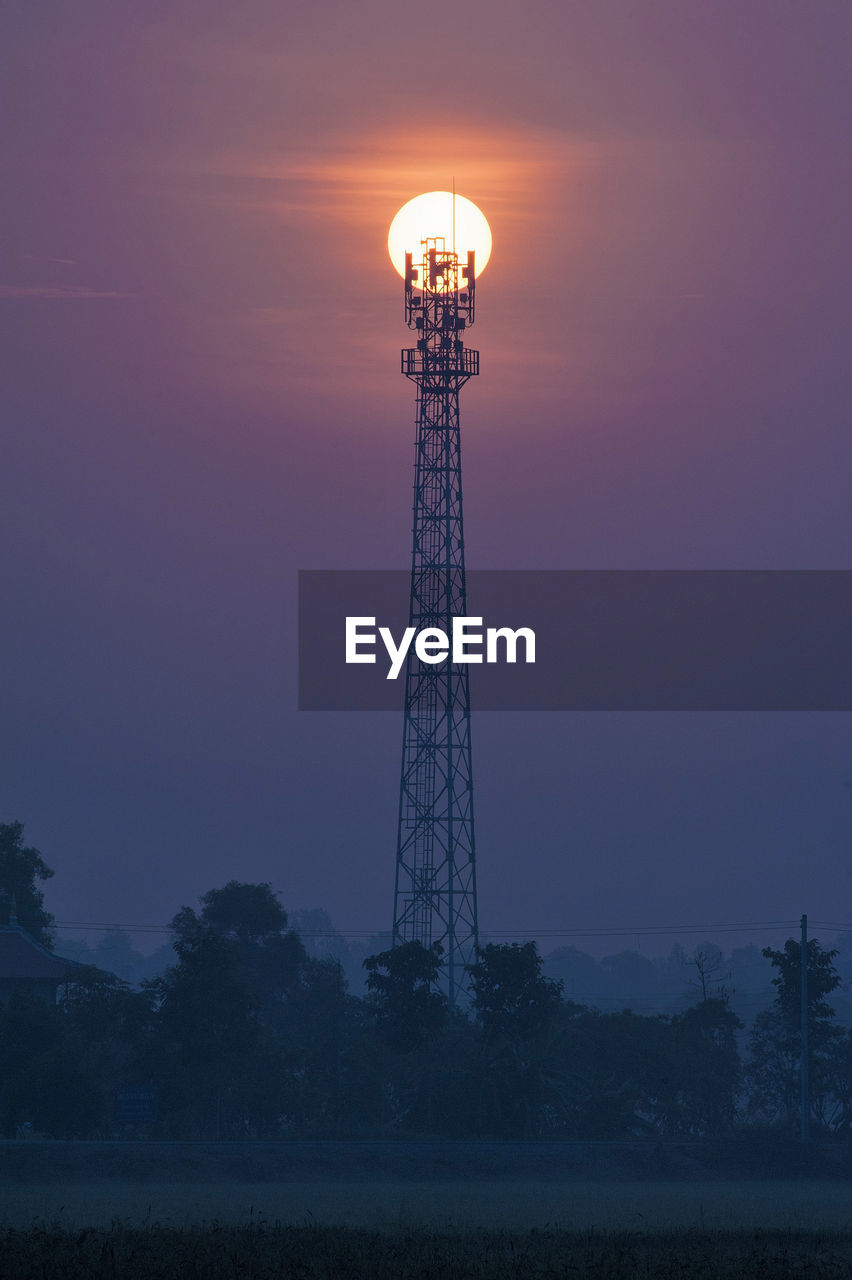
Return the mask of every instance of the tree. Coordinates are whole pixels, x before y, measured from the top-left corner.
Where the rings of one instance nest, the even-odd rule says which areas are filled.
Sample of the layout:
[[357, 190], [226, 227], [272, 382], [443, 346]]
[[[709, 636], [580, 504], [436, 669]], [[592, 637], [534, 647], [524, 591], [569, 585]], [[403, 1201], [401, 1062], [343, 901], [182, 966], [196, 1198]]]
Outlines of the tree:
[[102, 1113], [102, 1102], [97, 1083], [91, 1077], [76, 1051], [77, 1047], [59, 1007], [47, 1004], [27, 993], [18, 993], [5, 1005], [0, 1004], [0, 1132], [13, 1139], [21, 1126], [29, 1126], [34, 1133], [61, 1139], [88, 1137], [95, 1131]]
[[[777, 993], [771, 1007], [757, 1016], [751, 1034], [751, 1053], [746, 1072], [749, 1089], [748, 1110], [753, 1117], [794, 1130], [798, 1124], [799, 1106], [799, 1072], [801, 1049], [801, 944], [792, 938], [787, 940], [782, 951], [765, 948], [763, 954], [778, 972], [772, 981]], [[837, 1110], [835, 1100], [838, 1051], [844, 1033], [831, 1022], [836, 1013], [825, 998], [839, 986], [841, 980], [834, 967], [835, 950], [824, 950], [816, 938], [807, 942], [807, 1012], [809, 1083], [812, 1118], [823, 1125]]]
[[572, 1137], [609, 1139], [642, 1136], [660, 1132], [659, 1120], [661, 1105], [668, 1107], [672, 1087], [670, 1054], [671, 1034], [669, 1022], [664, 1017], [642, 1017], [629, 1010], [603, 1013], [575, 1007], [567, 1020], [564, 1013], [559, 1020], [565, 1022], [562, 1036], [561, 1055], [567, 1066], [560, 1109], [564, 1134]]
[[93, 963], [100, 968], [126, 982], [134, 982], [137, 964], [143, 958], [134, 950], [130, 936], [124, 929], [112, 928], [106, 931], [98, 943], [92, 955]]
[[541, 1035], [549, 1026], [560, 1006], [563, 983], [542, 976], [542, 961], [534, 941], [521, 944], [489, 944], [477, 950], [477, 962], [469, 967], [473, 997], [473, 1005], [486, 1036], [515, 1040], [529, 1040]]
[[[257, 1004], [239, 972], [238, 957], [233, 943], [209, 931], [180, 946], [178, 963], [147, 985], [158, 1004], [159, 1077], [165, 1113], [179, 1136], [218, 1138], [244, 1136], [246, 1122], [256, 1128], [262, 1095], [251, 1097], [265, 1043], [257, 1013]], [[275, 1075], [283, 1074], [279, 1063]]]
[[[661, 1121], [666, 1131], [689, 1137], [715, 1136], [730, 1131], [734, 1125], [741, 1074], [736, 1034], [743, 1024], [728, 1006], [727, 996], [706, 996], [697, 1004], [671, 1018], [670, 1050], [672, 1057], [671, 1077], [674, 1087], [669, 1108], [661, 1107]], [[699, 968], [699, 977], [708, 978]]]
[[289, 1019], [289, 1010], [301, 993], [308, 959], [303, 943], [297, 934], [288, 928], [287, 914], [268, 883], [252, 884], [231, 880], [223, 888], [211, 890], [202, 896], [200, 913], [184, 905], [171, 922], [175, 932], [174, 947], [181, 961], [189, 959], [194, 950], [209, 946], [208, 954], [212, 957], [216, 948], [231, 954], [233, 975], [251, 994], [252, 1006], [259, 1020], [280, 1030]]
[[556, 980], [561, 980], [563, 984], [563, 991], [571, 1000], [582, 1000], [590, 996], [600, 994], [604, 982], [599, 965], [594, 958], [573, 946], [569, 946], [556, 949], [543, 958], [543, 971]]
[[52, 949], [53, 941], [51, 930], [54, 917], [43, 909], [44, 896], [35, 881], [45, 881], [55, 874], [46, 864], [37, 849], [24, 845], [24, 827], [19, 821], [7, 824], [0, 824], [0, 898], [6, 913], [10, 914], [14, 900], [18, 922], [41, 944]]
[[420, 1048], [437, 1035], [445, 1023], [448, 1006], [447, 998], [435, 989], [442, 966], [443, 947], [437, 942], [427, 949], [418, 941], [410, 941], [363, 960], [367, 971], [368, 1003], [375, 1015], [378, 1034], [395, 1051], [405, 1053]]
[[180, 1132], [198, 1136], [239, 1136], [276, 1132], [291, 1109], [302, 1062], [292, 1042], [300, 1019], [297, 1011], [305, 990], [307, 958], [300, 939], [287, 929], [287, 916], [268, 884], [253, 885], [233, 881], [202, 896], [200, 912], [184, 906], [173, 919], [177, 963], [145, 985], [157, 1002], [165, 1108]]
[[202, 927], [241, 944], [265, 945], [278, 940], [287, 930], [287, 915], [268, 882], [254, 884], [231, 880], [223, 888], [210, 890], [201, 897], [202, 911], [197, 915], [191, 908], [183, 907], [172, 922], [180, 938], [192, 932], [194, 926]]
[[553, 1098], [562, 1081], [564, 1057], [549, 1033], [563, 1007], [561, 996], [563, 982], [544, 977], [542, 970], [543, 963], [534, 941], [521, 944], [489, 944], [478, 949], [476, 962], [469, 967], [473, 1007], [480, 1027], [479, 1077], [481, 1097], [477, 1109], [483, 1129], [496, 1137], [538, 1137], [552, 1127], [554, 1112]]
[[[836, 949], [825, 951], [817, 939], [810, 939], [807, 944], [807, 1013], [809, 1037], [816, 1036], [815, 1044], [819, 1042], [835, 1013], [825, 998], [841, 984], [833, 962], [837, 954]], [[763, 954], [779, 972], [772, 981], [777, 993], [775, 1002], [788, 1025], [798, 1033], [800, 1026], [801, 994], [801, 944], [791, 938], [786, 941], [783, 952], [764, 947]]]
[[74, 980], [65, 986], [58, 1007], [64, 1035], [77, 1067], [83, 1074], [90, 1094], [96, 1101], [89, 1136], [107, 1136], [113, 1132], [115, 1095], [120, 1089], [148, 1084], [153, 1077], [152, 1044], [152, 997], [150, 992], [134, 990], [127, 981], [94, 966], [86, 966], [74, 975]]
[[727, 1002], [731, 972], [719, 948], [707, 942], [702, 947], [696, 948], [689, 958], [684, 960], [685, 965], [694, 970], [695, 976], [689, 979], [689, 985], [699, 994], [702, 1004], [712, 998]]
[[596, 1001], [602, 1007], [621, 1009], [630, 1008], [634, 999], [659, 998], [659, 979], [657, 970], [648, 957], [633, 949], [602, 957], [600, 967], [604, 993], [608, 993], [609, 999]]

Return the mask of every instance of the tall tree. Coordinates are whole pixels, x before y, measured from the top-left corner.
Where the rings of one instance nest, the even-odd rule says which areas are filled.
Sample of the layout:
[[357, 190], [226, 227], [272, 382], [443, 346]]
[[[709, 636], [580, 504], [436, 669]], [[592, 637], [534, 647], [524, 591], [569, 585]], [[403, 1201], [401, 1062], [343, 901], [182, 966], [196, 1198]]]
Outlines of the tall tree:
[[202, 896], [200, 912], [184, 906], [172, 920], [178, 962], [147, 985], [157, 1002], [163, 1073], [163, 1091], [177, 1131], [194, 1136], [256, 1136], [277, 1132], [284, 1116], [292, 1112], [292, 1099], [301, 1064], [289, 1043], [305, 986], [306, 954], [299, 938], [287, 930], [287, 916], [268, 884], [253, 885], [233, 881]]
[[[763, 954], [778, 972], [772, 981], [777, 993], [772, 1006], [756, 1017], [751, 1036], [751, 1052], [746, 1074], [749, 1089], [748, 1110], [753, 1117], [794, 1130], [798, 1122], [801, 1037], [801, 944], [790, 937], [781, 951], [765, 947]], [[834, 1110], [831, 1096], [837, 1068], [838, 1045], [844, 1038], [842, 1030], [832, 1023], [836, 1014], [826, 997], [839, 986], [841, 980], [834, 967], [835, 950], [825, 950], [816, 938], [807, 942], [807, 1011], [810, 1095], [812, 1116], [818, 1122]]]
[[476, 962], [469, 967], [473, 1009], [481, 1029], [479, 1078], [482, 1098], [479, 1109], [483, 1126], [495, 1136], [520, 1138], [541, 1136], [551, 1125], [555, 1112], [552, 1100], [563, 1076], [560, 1047], [549, 1034], [562, 1008], [562, 982], [545, 977], [536, 944], [532, 941], [522, 944], [488, 944], [478, 949]]
[[53, 943], [52, 931], [53, 916], [43, 908], [44, 897], [36, 882], [50, 879], [54, 873], [47, 865], [38, 850], [24, 844], [24, 827], [19, 821], [0, 825], [0, 908], [8, 919], [14, 901], [18, 922], [41, 944], [52, 949]]
[[167, 1113], [174, 1125], [174, 1136], [217, 1138], [242, 1136], [244, 1124], [244, 1086], [250, 1084], [261, 1049], [261, 1031], [252, 994], [240, 977], [237, 953], [233, 943], [210, 932], [201, 932], [190, 941], [177, 942], [178, 963], [147, 985], [158, 1005], [160, 1083]]

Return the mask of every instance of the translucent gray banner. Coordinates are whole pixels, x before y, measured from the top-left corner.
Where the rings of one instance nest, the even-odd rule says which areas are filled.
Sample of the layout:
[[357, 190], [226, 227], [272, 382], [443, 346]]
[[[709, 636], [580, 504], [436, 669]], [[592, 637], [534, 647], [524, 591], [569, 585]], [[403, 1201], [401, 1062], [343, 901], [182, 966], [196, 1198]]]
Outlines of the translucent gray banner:
[[[522, 637], [517, 643], [514, 663], [506, 662], [506, 638], [498, 637], [491, 649], [498, 661], [468, 664], [473, 710], [796, 711], [847, 711], [852, 709], [852, 571], [471, 571], [467, 575], [467, 601], [468, 635], [482, 634], [482, 644], [468, 644], [466, 653], [487, 657], [487, 630], [527, 628], [534, 633], [535, 662], [526, 662], [529, 646]], [[388, 679], [393, 648], [398, 649], [408, 624], [410, 576], [406, 571], [310, 571], [299, 573], [299, 708], [305, 710], [402, 710], [406, 667], [398, 659], [399, 677]], [[353, 654], [375, 657], [375, 662], [346, 662], [347, 618], [376, 619], [348, 626], [359, 635]], [[433, 636], [422, 652], [445, 662], [439, 641]], [[390, 652], [378, 629], [385, 628], [392, 647]]]

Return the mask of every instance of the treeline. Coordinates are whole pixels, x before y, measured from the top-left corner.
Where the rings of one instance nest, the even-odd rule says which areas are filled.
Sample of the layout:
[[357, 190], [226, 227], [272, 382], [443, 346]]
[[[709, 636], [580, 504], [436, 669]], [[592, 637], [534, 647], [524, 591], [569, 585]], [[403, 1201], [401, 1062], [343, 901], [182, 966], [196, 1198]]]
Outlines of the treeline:
[[[795, 939], [766, 954], [774, 973], [774, 996], [743, 1041], [742, 1024], [710, 968], [699, 973], [695, 1002], [678, 1013], [648, 1016], [626, 1011], [603, 1012], [566, 997], [562, 982], [546, 975], [535, 944], [485, 944], [470, 972], [471, 1004], [464, 1010], [450, 1008], [436, 988], [443, 956], [414, 942], [367, 958], [365, 996], [350, 995], [340, 961], [310, 955], [269, 886], [232, 882], [203, 896], [198, 912], [185, 906], [173, 920], [175, 963], [139, 988], [96, 967], [83, 967], [53, 1008], [20, 990], [0, 1012], [0, 1129], [8, 1138], [24, 1132], [56, 1137], [254, 1138], [410, 1135], [531, 1138], [718, 1137], [749, 1128], [794, 1132], [799, 1120], [800, 949]], [[813, 1132], [847, 1136], [852, 1120], [852, 1034], [836, 1024], [830, 1000], [839, 983], [832, 952], [808, 943], [808, 1021]], [[121, 1100], [144, 1098], [148, 1109], [135, 1114]]]
[[[709, 994], [722, 995], [747, 1028], [773, 998], [773, 969], [759, 946], [748, 944], [724, 953], [713, 942], [704, 941], [689, 951], [675, 943], [667, 954], [649, 956], [631, 947], [598, 959], [574, 946], [561, 946], [542, 954], [543, 974], [562, 983], [564, 998], [608, 1012], [631, 1008], [638, 1013], [679, 1013]], [[391, 933], [353, 940], [337, 933], [326, 911], [317, 908], [289, 910], [289, 926], [301, 936], [309, 956], [338, 962], [352, 994], [366, 995], [365, 958], [390, 947]], [[55, 943], [56, 954], [103, 968], [136, 985], [165, 971], [175, 958], [170, 941], [147, 955], [135, 949], [129, 933], [117, 926], [106, 931], [96, 945], [60, 936]], [[852, 934], [846, 932], [837, 941], [836, 966], [843, 982], [833, 998], [838, 1024], [852, 1027]]]
[[[742, 946], [725, 955], [714, 943], [705, 941], [688, 953], [676, 943], [667, 955], [649, 956], [630, 948], [598, 959], [576, 947], [564, 945], [543, 954], [543, 972], [549, 977], [562, 981], [566, 997], [607, 1011], [631, 1007], [642, 1012], [679, 1012], [687, 1007], [710, 986], [715, 990], [724, 987], [731, 1006], [747, 1024], [772, 995], [771, 968], [756, 945]], [[300, 935], [310, 956], [338, 962], [352, 994], [366, 995], [365, 958], [391, 946], [391, 933], [354, 940], [339, 934], [323, 909], [297, 909], [288, 912], [290, 927]], [[160, 974], [175, 960], [171, 941], [146, 954], [134, 948], [130, 933], [118, 926], [108, 929], [95, 945], [61, 935], [54, 943], [57, 955], [103, 968], [135, 985]], [[852, 1024], [852, 1005], [846, 1002], [838, 1007], [839, 1020]], [[845, 953], [838, 959], [838, 968], [842, 969]], [[495, 941], [485, 935], [483, 941]]]

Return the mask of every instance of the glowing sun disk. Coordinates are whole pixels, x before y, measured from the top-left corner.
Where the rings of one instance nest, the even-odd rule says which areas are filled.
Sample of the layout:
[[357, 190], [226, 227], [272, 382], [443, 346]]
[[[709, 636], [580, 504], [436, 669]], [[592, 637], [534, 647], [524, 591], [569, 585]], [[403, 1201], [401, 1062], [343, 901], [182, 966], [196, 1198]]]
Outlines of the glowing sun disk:
[[467, 254], [472, 249], [475, 253], [475, 272], [477, 277], [482, 273], [491, 255], [492, 239], [489, 225], [483, 213], [472, 201], [460, 195], [445, 191], [433, 191], [415, 197], [400, 208], [392, 221], [388, 236], [388, 250], [393, 265], [401, 277], [405, 277], [405, 253], [411, 253], [416, 266], [423, 257], [425, 239], [444, 237], [446, 251], [455, 249], [461, 265], [466, 264]]

